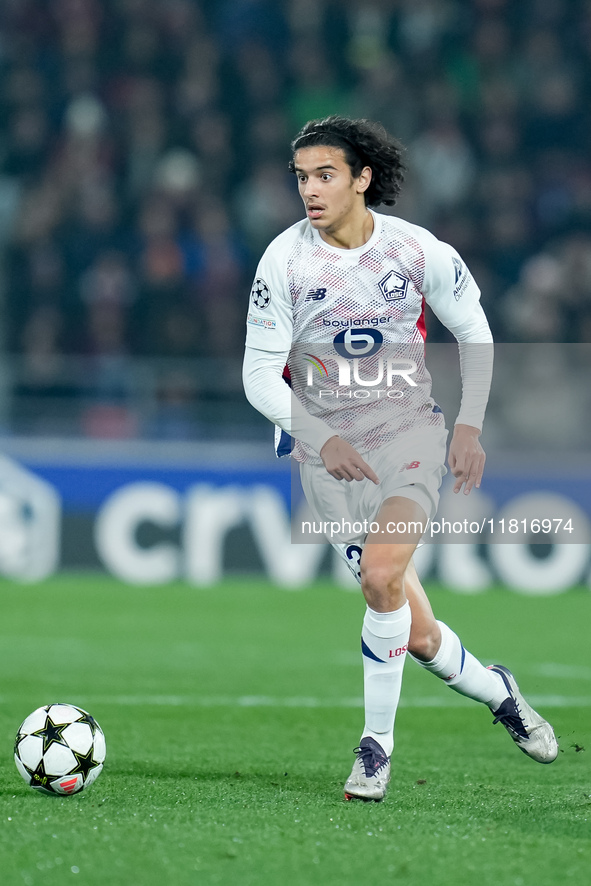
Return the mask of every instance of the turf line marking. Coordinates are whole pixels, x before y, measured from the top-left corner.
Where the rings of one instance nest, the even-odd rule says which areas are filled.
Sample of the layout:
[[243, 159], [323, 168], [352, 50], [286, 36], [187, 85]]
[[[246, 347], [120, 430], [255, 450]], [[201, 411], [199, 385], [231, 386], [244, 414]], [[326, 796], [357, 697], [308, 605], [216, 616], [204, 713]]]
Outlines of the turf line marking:
[[530, 673], [549, 678], [574, 679], [591, 681], [591, 667], [553, 663], [540, 663], [528, 669]]
[[[192, 696], [170, 695], [123, 695], [119, 696], [83, 696], [87, 704], [110, 704], [120, 706], [205, 707], [233, 707], [254, 708], [269, 707], [300, 708], [363, 708], [363, 701], [362, 697], [336, 698], [255, 696]], [[450, 708], [463, 707], [470, 704], [470, 700], [451, 693], [447, 696], [401, 698], [400, 707], [415, 708]], [[527, 697], [533, 706], [542, 708], [555, 707], [591, 707], [591, 696], [570, 696], [558, 695], [533, 695]]]

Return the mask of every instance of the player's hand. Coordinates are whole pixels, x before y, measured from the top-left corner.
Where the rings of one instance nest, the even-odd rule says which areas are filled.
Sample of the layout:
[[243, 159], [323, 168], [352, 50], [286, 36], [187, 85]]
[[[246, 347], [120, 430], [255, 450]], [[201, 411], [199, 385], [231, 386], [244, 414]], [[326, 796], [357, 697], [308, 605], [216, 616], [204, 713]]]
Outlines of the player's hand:
[[456, 480], [453, 490], [455, 494], [459, 492], [465, 483], [464, 494], [468, 495], [473, 487], [479, 488], [483, 473], [486, 455], [479, 441], [480, 431], [476, 428], [462, 424], [456, 424], [449, 451], [448, 461], [450, 469]]
[[320, 452], [320, 456], [328, 473], [339, 480], [345, 479], [346, 481], [369, 479], [378, 486], [380, 481], [375, 473], [352, 445], [337, 436], [332, 436], [323, 446]]

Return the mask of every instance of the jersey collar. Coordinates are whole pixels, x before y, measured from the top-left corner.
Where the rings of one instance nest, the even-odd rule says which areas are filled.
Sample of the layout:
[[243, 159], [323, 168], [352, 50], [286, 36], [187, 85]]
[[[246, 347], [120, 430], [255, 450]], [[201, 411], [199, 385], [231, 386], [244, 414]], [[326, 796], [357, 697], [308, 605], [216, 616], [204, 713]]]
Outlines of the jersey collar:
[[322, 238], [318, 230], [310, 226], [312, 231], [313, 238], [317, 245], [321, 246], [324, 250], [337, 255], [348, 261], [355, 261], [372, 248], [380, 237], [382, 224], [380, 215], [370, 208], [369, 210], [373, 217], [373, 230], [369, 239], [359, 247], [351, 249], [336, 247], [326, 243]]

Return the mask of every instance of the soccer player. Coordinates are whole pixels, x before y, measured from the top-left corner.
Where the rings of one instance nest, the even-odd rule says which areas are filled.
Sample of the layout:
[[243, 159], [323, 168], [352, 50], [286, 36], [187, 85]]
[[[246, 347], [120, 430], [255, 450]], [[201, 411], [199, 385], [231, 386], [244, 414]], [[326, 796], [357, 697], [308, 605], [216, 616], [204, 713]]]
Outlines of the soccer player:
[[[449, 449], [448, 462], [455, 479], [454, 492], [480, 487], [485, 457], [479, 441], [492, 372], [492, 336], [479, 300], [480, 291], [458, 253], [426, 230], [395, 217], [377, 213], [372, 207], [395, 204], [402, 180], [401, 146], [377, 123], [334, 116], [307, 123], [293, 141], [291, 171], [295, 173], [307, 216], [274, 239], [261, 259], [251, 294], [243, 375], [246, 395], [253, 406], [294, 439], [292, 456], [299, 461], [302, 486], [315, 520], [342, 522], [342, 532], [330, 541], [358, 575], [367, 606], [362, 629], [365, 723], [345, 793], [346, 799], [382, 800], [389, 782], [395, 720], [406, 653], [456, 691], [486, 705], [523, 752], [541, 763], [553, 762], [559, 749], [551, 726], [526, 703], [510, 670], [498, 664], [487, 668], [465, 649], [457, 635], [434, 615], [411, 560], [426, 523], [436, 512], [445, 458], [447, 433], [441, 411], [430, 397], [430, 378], [424, 366], [425, 301], [459, 342], [462, 400]], [[313, 384], [315, 367], [322, 375], [322, 389]], [[351, 370], [358, 389], [351, 391]], [[372, 389], [382, 378], [386, 387]]]

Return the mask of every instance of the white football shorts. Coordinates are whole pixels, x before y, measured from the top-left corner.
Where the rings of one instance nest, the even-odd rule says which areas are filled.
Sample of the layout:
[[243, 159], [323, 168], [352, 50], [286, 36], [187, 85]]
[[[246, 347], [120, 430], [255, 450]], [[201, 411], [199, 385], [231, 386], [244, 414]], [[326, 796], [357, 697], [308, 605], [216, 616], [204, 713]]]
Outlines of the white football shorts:
[[300, 463], [300, 475], [304, 494], [316, 521], [344, 524], [343, 532], [332, 531], [328, 539], [335, 547], [341, 545], [363, 545], [367, 534], [360, 526], [374, 521], [384, 501], [394, 495], [408, 498], [420, 504], [428, 519], [434, 518], [439, 502], [439, 489], [446, 470], [444, 465], [448, 432], [445, 428], [422, 429], [398, 435], [395, 440], [375, 450], [362, 453], [363, 458], [372, 468], [380, 480], [379, 486], [366, 479], [359, 481], [339, 481], [328, 473], [323, 465]]
[[401, 434], [391, 443], [371, 452], [363, 453], [364, 460], [372, 467], [380, 480], [379, 487], [367, 479], [360, 481], [340, 481], [332, 477], [322, 465], [300, 464], [300, 477], [306, 499], [316, 521], [347, 524], [344, 532], [327, 535], [328, 539], [357, 580], [361, 582], [360, 563], [367, 532], [364, 527], [375, 519], [384, 501], [393, 496], [405, 497], [419, 503], [429, 520], [434, 518], [439, 502], [439, 489], [446, 470], [444, 465], [448, 432], [445, 428], [434, 428]]

